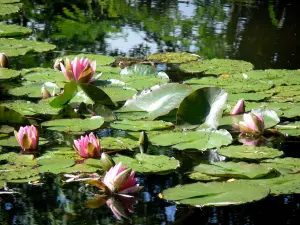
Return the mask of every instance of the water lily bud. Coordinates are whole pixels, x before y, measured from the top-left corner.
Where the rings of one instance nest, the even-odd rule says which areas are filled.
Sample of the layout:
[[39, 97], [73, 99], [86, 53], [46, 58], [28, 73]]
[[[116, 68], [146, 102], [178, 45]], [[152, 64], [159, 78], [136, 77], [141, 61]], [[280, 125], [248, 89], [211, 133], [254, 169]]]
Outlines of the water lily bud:
[[42, 95], [42, 99], [46, 99], [50, 97], [51, 97], [51, 95], [49, 91], [43, 86], [42, 85], [41, 91]]
[[146, 153], [148, 148], [148, 137], [146, 133], [147, 132], [142, 131], [140, 134], [139, 141], [139, 146], [141, 154]]
[[64, 62], [63, 58], [60, 58], [56, 59], [56, 60], [54, 64], [54, 69], [56, 69], [60, 71], [61, 71], [61, 67], [60, 64], [65, 65]]
[[244, 99], [240, 99], [234, 106], [231, 111], [230, 114], [231, 115], [243, 114], [245, 111], [245, 104]]
[[263, 134], [264, 130], [264, 122], [263, 118], [259, 115], [254, 115], [256, 114], [249, 112], [251, 113], [245, 114], [243, 116], [244, 121], [240, 121], [239, 124], [240, 131], [243, 133], [253, 135], [259, 135]]
[[114, 191], [119, 191], [122, 187], [126, 185], [131, 174], [132, 170], [131, 169], [127, 169], [123, 171], [116, 176], [113, 180]]
[[20, 127], [19, 131], [14, 131], [15, 136], [19, 144], [24, 151], [33, 151], [37, 150], [38, 144], [38, 132], [36, 128], [32, 125], [30, 126]]
[[111, 157], [107, 154], [103, 152], [101, 155], [101, 159], [100, 160], [102, 168], [106, 171], [107, 171], [111, 168], [115, 166], [115, 163]]
[[8, 68], [9, 66], [9, 61], [8, 56], [4, 53], [0, 53], [0, 68]]

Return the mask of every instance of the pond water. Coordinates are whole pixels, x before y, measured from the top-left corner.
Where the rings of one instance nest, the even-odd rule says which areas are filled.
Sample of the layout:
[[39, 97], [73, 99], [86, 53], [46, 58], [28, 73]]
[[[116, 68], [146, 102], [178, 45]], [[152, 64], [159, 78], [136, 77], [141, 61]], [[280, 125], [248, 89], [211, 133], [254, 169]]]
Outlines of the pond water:
[[[147, 55], [158, 52], [186, 52], [195, 53], [205, 59], [219, 58], [243, 60], [253, 63], [255, 69], [298, 69], [300, 64], [300, 2], [296, 0], [188, 0], [184, 1], [170, 0], [114, 0], [68, 1], [58, 0], [48, 1], [22, 0], [23, 7], [20, 13], [0, 17], [2, 21], [31, 28], [34, 32], [25, 38], [29, 40], [46, 41], [57, 46], [56, 50], [47, 53], [31, 54], [11, 59], [11, 66], [15, 69], [38, 67], [53, 67], [53, 59], [64, 55], [84, 53], [94, 53], [118, 57], [143, 58]], [[138, 201], [134, 206], [134, 213], [130, 213], [124, 220], [118, 220], [107, 206], [93, 209], [87, 208], [82, 204], [89, 199], [96, 190], [86, 186], [84, 182], [65, 183], [65, 177], [47, 174], [43, 174], [38, 182], [33, 184], [21, 183], [10, 185], [16, 193], [0, 194], [0, 224], [46, 224], [181, 224], [300, 224], [300, 194], [270, 196], [257, 202], [236, 206], [198, 208], [190, 206], [179, 205], [162, 199], [158, 196], [162, 191], [180, 184], [192, 183], [188, 174], [196, 164], [194, 158], [198, 162], [207, 161], [209, 155], [172, 150], [168, 148], [161, 149], [150, 149], [155, 154], [163, 153], [179, 159], [181, 166], [176, 171], [166, 175], [152, 175], [138, 174], [139, 183], [144, 186]], [[300, 141], [296, 138], [291, 138], [273, 145], [284, 152], [286, 157], [300, 158], [298, 147]], [[48, 131], [41, 131], [41, 135], [56, 144], [69, 146], [74, 136]], [[110, 136], [119, 136], [126, 137], [131, 134], [119, 132], [113, 129], [104, 129], [96, 132], [99, 137]], [[163, 69], [175, 80], [184, 80], [180, 72], [167, 68]], [[13, 97], [0, 94], [1, 102]], [[7, 82], [5, 87], [9, 86], [13, 87], [17, 84]]]

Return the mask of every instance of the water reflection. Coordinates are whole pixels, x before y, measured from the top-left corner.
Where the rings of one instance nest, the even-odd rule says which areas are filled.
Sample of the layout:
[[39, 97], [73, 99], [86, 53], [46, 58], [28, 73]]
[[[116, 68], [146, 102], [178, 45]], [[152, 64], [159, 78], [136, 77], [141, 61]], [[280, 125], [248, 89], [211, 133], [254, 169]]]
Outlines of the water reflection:
[[246, 0], [211, 0], [167, 1], [158, 0], [146, 1], [142, 0], [130, 1], [123, 0], [115, 1], [110, 0], [78, 1], [64, 1], [60, 0], [48, 1], [24, 0], [24, 10], [21, 16], [6, 20], [11, 23], [18, 23], [34, 29], [34, 35], [29, 38], [48, 41], [57, 45], [62, 55], [71, 52], [92, 52], [110, 55], [140, 57], [156, 52], [171, 51], [186, 51], [195, 53], [207, 58], [228, 58], [241, 59], [252, 62], [258, 68], [298, 68], [299, 51], [295, 50], [300, 47], [297, 38], [300, 34], [299, 19], [300, 2], [280, 0], [274, 1]]

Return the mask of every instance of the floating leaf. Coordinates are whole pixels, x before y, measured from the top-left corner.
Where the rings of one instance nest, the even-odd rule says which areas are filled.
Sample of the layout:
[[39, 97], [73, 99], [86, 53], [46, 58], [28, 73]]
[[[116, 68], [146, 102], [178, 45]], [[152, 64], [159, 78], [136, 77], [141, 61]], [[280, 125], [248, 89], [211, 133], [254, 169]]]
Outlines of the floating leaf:
[[185, 72], [192, 73], [198, 73], [213, 74], [217, 75], [224, 74], [231, 74], [243, 72], [246, 72], [253, 69], [254, 66], [250, 63], [245, 61], [240, 60], [220, 59], [212, 59], [210, 60], [201, 60], [203, 61], [192, 62], [181, 64], [179, 68]]
[[[16, 147], [20, 146], [15, 137], [16, 136], [11, 136], [8, 138], [0, 139], [0, 146], [3, 146]], [[39, 145], [43, 145], [48, 143], [48, 140], [42, 137], [39, 137]]]
[[198, 172], [194, 172], [190, 174], [189, 173], [189, 178], [194, 180], [201, 181], [215, 181], [220, 180], [223, 178], [211, 176]]
[[199, 125], [204, 123], [206, 127], [216, 128], [218, 127], [219, 119], [221, 118], [223, 111], [227, 98], [227, 93], [221, 89], [216, 87], [208, 87], [202, 88], [197, 90], [193, 92], [184, 99], [181, 103], [178, 109], [177, 114], [177, 125], [182, 125], [186, 124], [191, 125]]
[[66, 82], [66, 79], [62, 72], [49, 68], [44, 68], [38, 67], [36, 68], [24, 69], [21, 71], [21, 75], [28, 81], [45, 83], [46, 82]]
[[116, 137], [102, 137], [100, 140], [100, 144], [102, 148], [106, 151], [117, 150], [133, 150], [133, 149], [138, 147], [139, 145], [138, 141], [135, 141], [128, 138]]
[[19, 0], [0, 0], [0, 16], [2, 16], [10, 14], [19, 12], [20, 8], [20, 5], [14, 4], [11, 3], [17, 3], [21, 1]]
[[[46, 42], [41, 42], [29, 40], [27, 40], [21, 39], [23, 40], [12, 39], [0, 38], [0, 45], [1, 51], [5, 52], [8, 56], [15, 56], [24, 55], [27, 53], [31, 52], [35, 52], [37, 53], [50, 51], [55, 49], [57, 47], [54, 45], [50, 44]], [[14, 46], [13, 48], [10, 46]]]
[[121, 162], [122, 162], [123, 166], [130, 168], [135, 172], [148, 173], [164, 174], [172, 172], [179, 166], [179, 161], [174, 158], [169, 158], [168, 156], [160, 155], [149, 155], [144, 153], [142, 154], [136, 154], [134, 159], [130, 157], [126, 156], [118, 155], [117, 156], [113, 158], [116, 163]]
[[266, 167], [259, 164], [241, 162], [235, 163], [237, 162], [214, 162], [216, 163], [208, 164], [199, 164], [198, 166], [194, 167], [194, 171], [202, 173], [207, 175], [212, 176], [232, 178], [253, 179], [262, 178], [272, 174], [272, 175], [276, 174], [276, 170], [270, 167]]
[[287, 134], [291, 136], [300, 136], [300, 121], [295, 121], [297, 122], [290, 123], [287, 125], [277, 125], [276, 128], [282, 133]]
[[42, 125], [43, 126], [47, 127], [49, 130], [53, 130], [67, 132], [78, 132], [90, 130], [94, 130], [101, 127], [104, 122], [104, 118], [99, 116], [95, 116], [88, 119], [81, 119], [77, 118], [69, 119], [60, 119], [43, 122]]
[[120, 110], [121, 112], [136, 111], [144, 111], [148, 112], [147, 117], [150, 121], [160, 116], [164, 115], [168, 113], [173, 109], [177, 107], [180, 103], [187, 95], [191, 93], [191, 89], [186, 85], [171, 83], [169, 84], [157, 85], [148, 90], [145, 90], [129, 99]]
[[159, 121], [137, 121], [124, 120], [120, 121], [116, 121], [111, 124], [111, 127], [117, 129], [126, 130], [137, 131], [141, 131], [160, 130], [169, 129], [174, 127], [174, 124], [170, 123], [171, 122]]
[[14, 110], [2, 105], [0, 105], [0, 124], [13, 125], [20, 124], [24, 124], [29, 123], [27, 119], [23, 117], [20, 113]]
[[272, 167], [280, 171], [280, 173], [284, 174], [293, 173], [298, 173], [300, 170], [300, 160], [299, 158], [295, 158], [288, 157], [284, 158], [280, 158], [264, 160], [261, 164], [268, 167]]
[[61, 158], [57, 157], [47, 158], [43, 157], [45, 158], [38, 158], [37, 160], [37, 164], [40, 165], [38, 168], [39, 171], [43, 173], [48, 173], [46, 172], [57, 174], [65, 171], [63, 170], [75, 164], [74, 160], [70, 159]]
[[18, 71], [5, 68], [0, 68], [0, 80], [12, 79], [19, 76], [20, 74], [20, 72]]
[[32, 33], [32, 30], [29, 28], [21, 26], [15, 25], [9, 25], [1, 22], [0, 25], [0, 37], [6, 37], [23, 36], [28, 35]]
[[243, 145], [240, 145], [236, 146], [231, 146], [220, 148], [217, 152], [222, 155], [230, 158], [247, 159], [263, 159], [274, 158], [279, 157], [283, 155], [283, 152], [273, 148], [264, 147], [248, 146]]
[[164, 53], [158, 53], [147, 56], [147, 60], [154, 61], [159, 61], [167, 63], [184, 63], [192, 61], [199, 60], [200, 58], [200, 56], [194, 54], [183, 52], [168, 52]]
[[236, 182], [228, 182], [230, 183], [222, 182], [198, 183], [176, 186], [176, 187], [167, 189], [163, 191], [162, 196], [164, 199], [178, 202], [176, 203], [193, 205], [198, 207], [213, 206], [218, 206], [237, 205], [257, 201], [264, 198], [268, 195], [270, 191], [268, 187], [248, 183], [240, 181]]
[[200, 130], [191, 132], [175, 132], [163, 134], [158, 135], [150, 138], [150, 142], [155, 145], [164, 146], [171, 146], [176, 149], [180, 150], [189, 149], [195, 149], [203, 151], [209, 149], [219, 147], [230, 144], [232, 141], [232, 137], [230, 133], [226, 130], [203, 129], [204, 130]]
[[132, 66], [129, 66], [121, 70], [120, 75], [123, 77], [146, 76], [155, 76], [159, 73], [157, 71], [154, 67], [147, 65], [140, 64], [136, 64]]

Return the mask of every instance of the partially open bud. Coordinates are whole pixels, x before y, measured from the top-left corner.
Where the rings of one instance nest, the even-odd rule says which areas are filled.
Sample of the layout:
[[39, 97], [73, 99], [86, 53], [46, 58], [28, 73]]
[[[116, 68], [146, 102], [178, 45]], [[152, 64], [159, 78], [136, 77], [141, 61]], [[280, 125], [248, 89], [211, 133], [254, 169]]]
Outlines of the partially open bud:
[[106, 171], [108, 171], [111, 167], [115, 166], [115, 163], [111, 157], [107, 154], [103, 152], [101, 155], [100, 161], [102, 168]]
[[240, 99], [234, 106], [231, 111], [230, 114], [231, 115], [243, 114], [245, 111], [245, 104], [244, 99]]
[[250, 113], [242, 115], [244, 120], [239, 122], [239, 127], [241, 132], [245, 134], [252, 135], [260, 135], [264, 133], [264, 121], [262, 117], [260, 116], [250, 112]]
[[59, 93], [60, 91], [59, 87], [54, 83], [50, 82], [45, 82], [47, 83], [44, 83], [41, 89], [42, 99], [46, 99], [47, 98], [52, 97]]
[[9, 61], [8, 56], [4, 53], [0, 53], [0, 68], [8, 68], [9, 66]]
[[56, 60], [54, 64], [54, 69], [56, 69], [60, 71], [61, 71], [61, 67], [60, 64], [65, 65], [64, 62], [63, 58], [60, 58], [56, 59]]
[[42, 85], [41, 91], [42, 95], [42, 99], [46, 99], [50, 97], [51, 97], [51, 95], [49, 91], [43, 86]]

